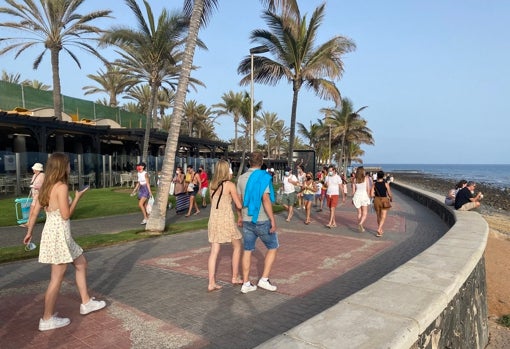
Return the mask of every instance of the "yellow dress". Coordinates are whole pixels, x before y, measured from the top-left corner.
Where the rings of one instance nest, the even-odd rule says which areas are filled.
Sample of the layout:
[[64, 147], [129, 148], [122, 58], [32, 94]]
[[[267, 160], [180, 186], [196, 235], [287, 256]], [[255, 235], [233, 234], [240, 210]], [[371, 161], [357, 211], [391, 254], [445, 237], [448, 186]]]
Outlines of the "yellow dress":
[[234, 214], [232, 207], [232, 195], [223, 192], [223, 184], [221, 184], [216, 191], [211, 194], [211, 203], [210, 216], [208, 224], [208, 238], [210, 243], [229, 243], [235, 239], [241, 239], [242, 237], [237, 227]]

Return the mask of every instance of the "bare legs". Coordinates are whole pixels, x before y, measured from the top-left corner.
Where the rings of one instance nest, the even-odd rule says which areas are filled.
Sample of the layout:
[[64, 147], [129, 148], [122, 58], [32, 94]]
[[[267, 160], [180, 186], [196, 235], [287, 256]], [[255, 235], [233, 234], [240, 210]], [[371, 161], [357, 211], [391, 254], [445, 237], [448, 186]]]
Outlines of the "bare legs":
[[52, 264], [51, 267], [51, 273], [50, 282], [47, 289], [45, 296], [45, 303], [44, 307], [43, 320], [47, 320], [53, 317], [56, 300], [58, 296], [61, 286], [65, 272], [67, 268], [67, 264]]
[[305, 201], [306, 218], [305, 223], [306, 224], [312, 223], [310, 218], [312, 202], [310, 201]]
[[190, 195], [190, 202], [188, 212], [186, 215], [186, 217], [189, 217], [191, 214], [192, 209], [195, 208], [195, 215], [199, 213], [200, 211], [198, 207], [196, 199], [194, 195]]
[[330, 209], [330, 213], [329, 222], [327, 226], [331, 228], [332, 227], [336, 227], [336, 219], [335, 215], [336, 207], [337, 206], [331, 205]]
[[368, 206], [362, 206], [356, 210], [358, 210], [358, 225], [360, 232], [365, 232], [364, 225], [367, 215], [368, 211]]
[[293, 209], [294, 209], [293, 205], [283, 205], [284, 209], [289, 212], [288, 213], [286, 220], [288, 222], [290, 221], [293, 215]]
[[[54, 315], [55, 306], [67, 267], [67, 264], [51, 264], [51, 275], [49, 284], [45, 296], [45, 303], [44, 307], [43, 320], [48, 320]], [[75, 274], [77, 288], [80, 295], [82, 304], [86, 304], [90, 299], [88, 292], [86, 278], [87, 260], [82, 254], [72, 262], [76, 269], [76, 276]]]
[[377, 213], [377, 224], [378, 222], [377, 236], [382, 236], [384, 232], [383, 233], [383, 228], [387, 215], [387, 209], [380, 209]]
[[[277, 253], [277, 249], [271, 249], [267, 250], [264, 262], [264, 266], [263, 273], [261, 278], [268, 278], [273, 264], [276, 258]], [[243, 282], [245, 283], [249, 282], [249, 274], [251, 263], [251, 259], [252, 251], [244, 250], [242, 258], [242, 262]]]
[[148, 216], [146, 210], [147, 197], [143, 197], [139, 199], [139, 201], [138, 205], [143, 215], [145, 221], [146, 220], [148, 219]]
[[[208, 274], [209, 278], [208, 291], [213, 291], [221, 288], [222, 287], [216, 284], [215, 275], [217, 258], [221, 247], [219, 243], [211, 243], [211, 248], [210, 255], [208, 261]], [[241, 239], [235, 239], [231, 241], [233, 250], [232, 255], [232, 283], [235, 284], [239, 283], [239, 267], [241, 255]]]

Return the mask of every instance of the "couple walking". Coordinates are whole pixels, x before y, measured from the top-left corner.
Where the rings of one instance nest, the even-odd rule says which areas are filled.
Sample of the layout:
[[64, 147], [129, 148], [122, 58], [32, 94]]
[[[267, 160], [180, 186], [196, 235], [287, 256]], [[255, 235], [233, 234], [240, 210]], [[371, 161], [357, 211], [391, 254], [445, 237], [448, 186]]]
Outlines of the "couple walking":
[[[276, 291], [277, 287], [270, 282], [269, 275], [276, 256], [279, 245], [276, 230], [276, 225], [272, 207], [274, 200], [274, 192], [272, 184], [272, 176], [266, 171], [261, 169], [263, 162], [263, 156], [261, 152], [255, 152], [250, 155], [250, 169], [238, 178], [237, 186], [230, 181], [232, 175], [227, 161], [221, 160], [217, 163], [213, 178], [210, 183], [211, 197], [211, 208], [208, 226], [208, 236], [211, 248], [208, 264], [209, 279], [208, 288], [209, 292], [221, 289], [215, 280], [216, 263], [221, 243], [232, 243], [233, 248], [232, 261], [232, 284], [242, 285], [241, 292], [246, 293], [254, 291], [259, 287], [271, 291]], [[252, 284], [249, 277], [252, 253], [255, 249], [255, 244], [259, 237], [267, 249], [262, 276], [256, 285]], [[241, 260], [241, 243], [245, 252], [242, 255], [242, 280], [239, 276], [239, 264]], [[238, 213], [237, 223], [235, 222], [231, 204], [233, 200]], [[242, 228], [242, 236], [239, 232], [238, 228]]]

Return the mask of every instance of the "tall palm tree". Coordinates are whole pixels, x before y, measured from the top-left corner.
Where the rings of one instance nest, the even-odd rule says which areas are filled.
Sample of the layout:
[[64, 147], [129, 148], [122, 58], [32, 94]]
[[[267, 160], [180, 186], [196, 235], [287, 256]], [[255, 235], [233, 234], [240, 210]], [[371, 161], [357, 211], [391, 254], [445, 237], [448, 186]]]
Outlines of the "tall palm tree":
[[[324, 16], [325, 4], [316, 8], [308, 23], [306, 16], [301, 16], [298, 8], [285, 7], [279, 15], [269, 10], [264, 12], [263, 17], [271, 31], [261, 29], [252, 31], [251, 36], [252, 41], [267, 47], [275, 59], [258, 56], [254, 56], [254, 80], [260, 83], [275, 85], [283, 78], [292, 83], [293, 91], [288, 158], [289, 165], [291, 165], [294, 142], [297, 111], [298, 95], [303, 85], [311, 89], [320, 97], [334, 100], [336, 104], [340, 103], [340, 92], [333, 81], [342, 77], [343, 69], [342, 55], [355, 49], [355, 44], [350, 40], [342, 36], [336, 36], [322, 44], [317, 44], [317, 39]], [[247, 74], [241, 79], [241, 84], [248, 84], [251, 80], [251, 55], [242, 60], [238, 68], [239, 74]]]
[[184, 111], [184, 116], [183, 121], [188, 132], [188, 136], [191, 137], [195, 136], [196, 137], [201, 138], [201, 131], [207, 129], [205, 125], [207, 120], [211, 118], [214, 113], [211, 109], [207, 107], [203, 104], [198, 104], [198, 102], [194, 100], [189, 100], [185, 102]]
[[290, 133], [290, 132], [289, 128], [285, 126], [285, 124], [283, 120], [278, 120], [280, 121], [276, 122], [273, 128], [274, 135], [275, 151], [276, 149], [277, 158], [280, 159], [281, 151], [283, 145], [285, 141], [288, 137]]
[[137, 102], [138, 108], [142, 114], [147, 114], [149, 110], [150, 106], [151, 96], [151, 87], [147, 84], [138, 85], [133, 87], [128, 90], [126, 94], [123, 98], [133, 100]]
[[[91, 24], [94, 20], [110, 17], [111, 10], [101, 10], [88, 13], [84, 15], [79, 14], [78, 10], [85, 0], [41, 0], [37, 3], [32, 0], [4, 0], [9, 7], [0, 7], [0, 13], [7, 14], [17, 18], [20, 22], [1, 22], [0, 27], [14, 29], [23, 34], [18, 37], [6, 37], [0, 38], [0, 43], [9, 42], [7, 46], [0, 50], [0, 55], [16, 50], [15, 58], [28, 49], [38, 45], [43, 45], [44, 49], [36, 58], [32, 66], [37, 70], [45, 54], [49, 50], [51, 60], [53, 87], [53, 102], [56, 120], [62, 120], [62, 109], [60, 75], [60, 51], [66, 52], [74, 61], [81, 68], [78, 56], [68, 48], [77, 47], [89, 53], [102, 59], [98, 52], [89, 42], [95, 42], [103, 30]], [[63, 139], [60, 135], [57, 139], [57, 151], [63, 151]]]
[[299, 122], [297, 123], [298, 129], [298, 133], [304, 137], [308, 142], [309, 147], [315, 149], [319, 142], [320, 138], [320, 133], [321, 129], [319, 125], [310, 121], [310, 127], [308, 128], [303, 124]]
[[174, 109], [173, 110], [170, 131], [167, 138], [164, 161], [162, 167], [160, 185], [158, 186], [156, 202], [153, 209], [146, 226], [146, 230], [158, 232], [162, 232], [165, 228], [166, 210], [168, 202], [168, 195], [173, 174], [181, 121], [192, 68], [195, 49], [198, 43], [198, 35], [201, 25], [206, 25], [213, 9], [218, 5], [218, 0], [185, 0], [185, 12], [190, 19], [189, 24], [189, 30], [187, 35], [178, 84], [175, 97]]
[[276, 113], [272, 112], [263, 112], [260, 117], [256, 119], [259, 123], [264, 132], [264, 138], [266, 142], [267, 148], [267, 152], [269, 158], [271, 154], [271, 139], [274, 138], [274, 134], [273, 130], [275, 126], [275, 124], [279, 121]]
[[234, 133], [234, 152], [237, 152], [238, 148], [238, 124], [240, 120], [243, 97], [243, 93], [241, 92], [234, 93], [233, 91], [229, 91], [228, 93], [224, 93], [222, 97], [222, 103], [214, 104], [213, 107], [218, 109], [215, 111], [218, 116], [229, 114], [233, 116], [235, 132]]
[[182, 54], [181, 49], [188, 23], [187, 19], [179, 13], [170, 14], [166, 9], [162, 10], [157, 21], [147, 0], [143, 1], [146, 13], [146, 18], [135, 0], [124, 0], [135, 16], [137, 24], [137, 29], [121, 26], [116, 26], [103, 36], [102, 41], [106, 44], [112, 44], [120, 48], [119, 53], [121, 57], [113, 63], [128, 71], [138, 81], [144, 81], [150, 86], [151, 94], [149, 105], [146, 115], [146, 124], [142, 154], [143, 162], [147, 159], [149, 146], [150, 130], [157, 113], [156, 102], [159, 89], [165, 83], [173, 87], [177, 81], [179, 72], [178, 63]]
[[361, 144], [374, 144], [371, 130], [367, 126], [367, 121], [361, 117], [360, 112], [368, 107], [365, 106], [354, 111], [352, 101], [347, 98], [342, 99], [341, 108], [324, 108], [320, 110], [326, 115], [326, 124], [331, 125], [335, 136], [336, 142], [340, 142], [340, 164], [345, 170], [347, 163], [346, 151], [348, 143]]
[[137, 81], [125, 71], [117, 66], [108, 64], [106, 72], [101, 69], [95, 74], [88, 74], [87, 77], [97, 83], [100, 87], [88, 85], [81, 88], [85, 91], [85, 95], [88, 95], [98, 93], [107, 93], [109, 100], [108, 106], [113, 107], [117, 107], [118, 103], [117, 96], [125, 92], [127, 88], [137, 83]]

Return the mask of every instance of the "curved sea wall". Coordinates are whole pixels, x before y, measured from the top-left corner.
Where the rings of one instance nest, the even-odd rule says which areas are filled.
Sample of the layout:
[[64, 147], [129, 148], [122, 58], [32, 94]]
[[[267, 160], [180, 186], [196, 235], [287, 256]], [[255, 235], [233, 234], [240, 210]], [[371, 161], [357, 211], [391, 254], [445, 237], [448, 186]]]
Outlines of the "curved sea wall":
[[259, 345], [257, 349], [359, 348], [373, 349], [378, 348], [404, 349], [467, 348], [485, 348], [488, 342], [488, 333], [484, 253], [489, 231], [486, 221], [476, 212], [462, 212], [454, 211], [444, 205], [442, 196], [430, 192], [409, 187], [403, 184], [393, 183], [392, 187], [411, 197], [439, 215], [451, 228], [445, 235], [429, 248], [379, 280], [290, 330]]

